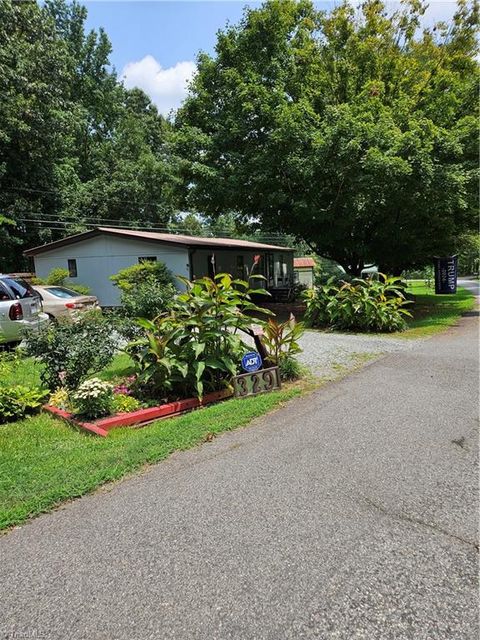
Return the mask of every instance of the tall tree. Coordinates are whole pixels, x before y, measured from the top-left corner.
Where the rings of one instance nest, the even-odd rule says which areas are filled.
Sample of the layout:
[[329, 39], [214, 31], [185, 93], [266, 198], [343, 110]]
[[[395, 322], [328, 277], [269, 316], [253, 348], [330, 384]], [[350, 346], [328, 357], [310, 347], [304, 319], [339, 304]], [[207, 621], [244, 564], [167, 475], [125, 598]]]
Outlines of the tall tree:
[[0, 213], [12, 220], [8, 232], [2, 239], [0, 254], [0, 270], [6, 269], [10, 264], [15, 263], [23, 242], [29, 243], [42, 237], [37, 223], [25, 221], [42, 219], [44, 212], [56, 209], [57, 203], [56, 193], [57, 183], [56, 168], [57, 158], [64, 156], [68, 127], [63, 115], [65, 93], [69, 82], [68, 53], [66, 47], [56, 40], [53, 22], [47, 19], [35, 2], [14, 3], [8, 0], [0, 4]]
[[104, 30], [86, 32], [85, 26], [87, 14], [85, 7], [65, 0], [48, 0], [41, 5], [33, 1], [17, 3], [7, 0], [0, 5], [0, 215], [11, 222], [2, 222], [3, 240], [0, 255], [0, 270], [24, 268], [23, 249], [84, 229], [95, 224], [166, 224], [171, 217], [177, 182], [176, 162], [169, 150], [170, 124], [162, 117], [146, 95], [139, 90], [127, 91], [119, 81], [109, 62], [111, 47]]
[[291, 233], [303, 240], [319, 255], [338, 261], [349, 273], [359, 274], [366, 262], [374, 261], [384, 270], [398, 272], [408, 266], [425, 264], [433, 255], [453, 252], [458, 235], [476, 223], [476, 85], [478, 76], [476, 32], [478, 5], [461, 0], [451, 24], [421, 28], [425, 6], [421, 0], [411, 0], [390, 16], [380, 0], [366, 0], [357, 11], [347, 1], [329, 13], [317, 12], [310, 0], [271, 0], [257, 10], [247, 9], [242, 22], [219, 33], [214, 58], [202, 53], [190, 95], [177, 118], [177, 145], [184, 158], [183, 170], [188, 202], [212, 215], [231, 208], [246, 219], [260, 220], [264, 229]]

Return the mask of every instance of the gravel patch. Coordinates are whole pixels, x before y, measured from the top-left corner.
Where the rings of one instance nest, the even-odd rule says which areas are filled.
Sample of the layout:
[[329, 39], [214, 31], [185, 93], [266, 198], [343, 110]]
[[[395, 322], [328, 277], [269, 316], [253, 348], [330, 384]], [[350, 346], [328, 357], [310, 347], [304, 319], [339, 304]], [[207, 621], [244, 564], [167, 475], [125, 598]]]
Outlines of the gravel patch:
[[305, 332], [300, 341], [303, 352], [298, 355], [299, 361], [310, 369], [315, 376], [330, 378], [336, 377], [340, 371], [354, 367], [365, 361], [379, 357], [385, 354], [411, 350], [416, 342], [388, 336], [342, 333], [332, 333], [310, 330]]

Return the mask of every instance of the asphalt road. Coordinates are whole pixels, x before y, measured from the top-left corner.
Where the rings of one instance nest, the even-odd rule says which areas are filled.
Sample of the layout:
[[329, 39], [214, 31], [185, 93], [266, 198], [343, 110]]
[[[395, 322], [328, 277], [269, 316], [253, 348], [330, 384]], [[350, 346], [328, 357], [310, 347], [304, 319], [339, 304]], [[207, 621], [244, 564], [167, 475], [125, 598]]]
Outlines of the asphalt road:
[[458, 285], [459, 286], [467, 289], [473, 293], [474, 295], [479, 296], [480, 294], [480, 283], [478, 280], [472, 279], [459, 279], [457, 283]]
[[478, 563], [477, 510], [478, 320], [471, 316], [445, 334], [419, 343], [415, 349], [387, 356], [339, 382], [331, 384], [244, 428], [191, 451], [180, 453], [140, 474], [36, 519], [0, 538], [0, 637], [106, 640], [182, 639], [216, 640], [351, 639], [473, 640], [478, 638], [477, 580]]

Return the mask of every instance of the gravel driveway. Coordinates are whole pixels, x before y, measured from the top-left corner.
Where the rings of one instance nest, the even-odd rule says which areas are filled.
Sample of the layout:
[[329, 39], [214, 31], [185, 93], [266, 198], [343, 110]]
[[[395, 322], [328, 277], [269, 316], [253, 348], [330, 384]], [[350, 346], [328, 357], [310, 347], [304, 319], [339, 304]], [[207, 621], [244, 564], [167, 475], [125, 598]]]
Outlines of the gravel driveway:
[[301, 363], [309, 367], [315, 376], [327, 378], [335, 378], [339, 373], [354, 367], [363, 362], [388, 353], [394, 353], [402, 351], [411, 350], [418, 341], [412, 341], [401, 338], [396, 338], [386, 335], [382, 336], [374, 335], [342, 333], [332, 333], [310, 330], [305, 332], [300, 341], [303, 351], [298, 357]]

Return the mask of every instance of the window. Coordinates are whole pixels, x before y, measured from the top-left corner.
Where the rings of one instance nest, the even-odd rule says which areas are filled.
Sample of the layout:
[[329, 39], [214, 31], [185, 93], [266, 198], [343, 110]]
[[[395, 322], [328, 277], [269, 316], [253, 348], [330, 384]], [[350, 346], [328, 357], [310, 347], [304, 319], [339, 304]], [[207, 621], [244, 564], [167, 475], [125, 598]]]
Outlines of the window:
[[242, 255], [237, 255], [236, 260], [236, 276], [242, 280], [245, 276], [244, 260], [244, 256]]
[[67, 299], [68, 298], [74, 298], [79, 296], [79, 294], [73, 291], [63, 287], [47, 287], [46, 290], [55, 297]]
[[157, 257], [155, 256], [149, 256], [145, 257], [139, 257], [138, 259], [138, 263], [141, 264], [147, 262], [155, 262], [157, 261]]
[[10, 295], [0, 282], [0, 301], [4, 301], [9, 300], [11, 299]]
[[25, 281], [21, 279], [15, 278], [4, 278], [3, 281], [11, 290], [16, 300], [35, 296], [36, 294], [30, 285]]
[[76, 278], [77, 276], [77, 264], [76, 259], [68, 259], [68, 267], [69, 277], [72, 278]]
[[215, 275], [215, 254], [211, 254], [207, 256], [207, 264], [208, 276], [213, 279]]

